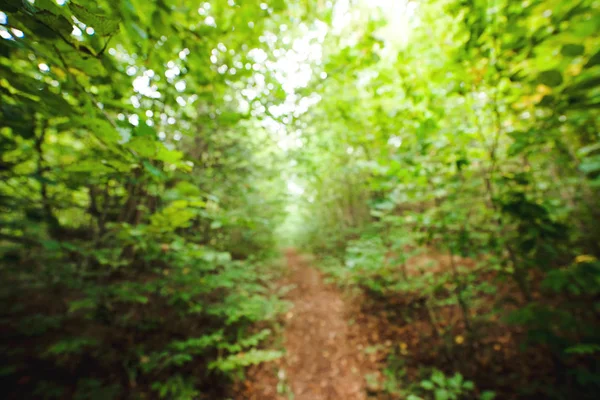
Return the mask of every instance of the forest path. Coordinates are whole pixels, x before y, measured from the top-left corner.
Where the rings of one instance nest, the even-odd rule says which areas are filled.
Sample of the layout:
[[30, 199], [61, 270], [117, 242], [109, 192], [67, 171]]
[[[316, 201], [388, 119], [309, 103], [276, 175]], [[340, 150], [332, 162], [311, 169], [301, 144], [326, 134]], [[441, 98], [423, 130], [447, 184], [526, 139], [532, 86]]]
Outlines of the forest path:
[[[287, 299], [292, 302], [293, 306], [286, 316], [284, 339], [286, 354], [284, 359], [279, 363], [278, 378], [274, 378], [273, 371], [268, 372], [264, 370], [251, 372], [249, 377], [251, 390], [244, 395], [243, 399], [278, 400], [288, 399], [301, 400], [367, 400], [365, 376], [368, 372], [373, 370], [373, 364], [364, 353], [366, 335], [362, 326], [350, 323], [349, 318], [354, 315], [352, 304], [346, 302], [339, 291], [331, 285], [325, 284], [319, 271], [311, 266], [305, 257], [290, 248], [285, 255], [290, 272], [288, 284], [294, 287], [288, 294]], [[288, 389], [282, 391], [282, 381]]]

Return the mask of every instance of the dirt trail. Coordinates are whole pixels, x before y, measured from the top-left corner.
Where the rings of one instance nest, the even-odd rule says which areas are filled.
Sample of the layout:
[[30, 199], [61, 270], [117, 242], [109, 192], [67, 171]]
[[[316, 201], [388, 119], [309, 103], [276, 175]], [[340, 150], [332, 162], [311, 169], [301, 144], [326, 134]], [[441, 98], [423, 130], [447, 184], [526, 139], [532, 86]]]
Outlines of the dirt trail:
[[291, 297], [294, 304], [286, 330], [285, 345], [288, 353], [286, 369], [288, 373], [290, 384], [296, 400], [322, 400], [336, 399], [361, 400], [366, 398], [363, 384], [364, 380], [357, 356], [357, 349], [351, 340], [344, 302], [337, 291], [325, 285], [318, 271], [305, 264], [296, 253], [290, 250], [287, 254], [288, 265], [292, 271], [292, 280], [297, 286]]
[[[292, 398], [296, 400], [365, 400], [367, 397], [364, 377], [372, 367], [365, 357], [361, 327], [356, 325], [350, 326], [348, 318], [352, 313], [351, 306], [345, 303], [341, 295], [334, 287], [325, 284], [320, 273], [308, 264], [304, 258], [293, 250], [289, 250], [285, 253], [290, 272], [289, 283], [295, 287], [287, 297], [294, 305], [286, 316], [284, 340], [286, 356], [279, 364], [277, 371], [261, 369], [250, 373], [251, 389], [239, 399], [278, 400]], [[282, 393], [277, 394], [277, 383], [283, 380], [294, 395], [289, 397]]]

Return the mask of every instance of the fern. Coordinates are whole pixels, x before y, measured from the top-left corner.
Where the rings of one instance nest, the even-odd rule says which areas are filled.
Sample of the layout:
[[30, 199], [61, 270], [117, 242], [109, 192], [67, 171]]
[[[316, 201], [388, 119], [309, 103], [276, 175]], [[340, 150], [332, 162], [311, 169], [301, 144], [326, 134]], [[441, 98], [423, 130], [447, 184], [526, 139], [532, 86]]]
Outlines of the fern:
[[225, 358], [214, 361], [209, 364], [209, 368], [219, 370], [223, 372], [231, 372], [245, 367], [279, 359], [283, 356], [283, 353], [279, 351], [269, 350], [263, 350], [253, 349], [247, 352], [231, 355]]

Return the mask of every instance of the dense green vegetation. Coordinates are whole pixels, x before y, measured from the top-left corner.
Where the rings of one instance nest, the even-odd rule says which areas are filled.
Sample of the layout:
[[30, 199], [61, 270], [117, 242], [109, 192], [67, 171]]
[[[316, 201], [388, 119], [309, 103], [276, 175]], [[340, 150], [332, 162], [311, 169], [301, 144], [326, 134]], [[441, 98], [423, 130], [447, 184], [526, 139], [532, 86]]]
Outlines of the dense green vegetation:
[[292, 242], [318, 256], [320, 265], [336, 284], [362, 290], [366, 306], [385, 309], [391, 324], [407, 325], [426, 320], [417, 349], [400, 341], [386, 368], [385, 396], [392, 398], [492, 398], [591, 399], [600, 391], [600, 132], [600, 3], [596, 0], [445, 0], [411, 1], [211, 0], [0, 0], [0, 301], [3, 363], [0, 367], [0, 384], [8, 399], [154, 399], [226, 399], [247, 366], [281, 357], [274, 345], [278, 316], [287, 308], [276, 282], [281, 270], [273, 260], [280, 242]]
[[[491, 388], [503, 390], [500, 399], [515, 393], [537, 398], [593, 398], [599, 389], [598, 330], [600, 279], [599, 247], [600, 175], [599, 97], [600, 93], [600, 4], [595, 1], [468, 1], [448, 0], [400, 4], [411, 33], [406, 41], [403, 21], [368, 18], [368, 12], [357, 13], [345, 31], [328, 37], [322, 69], [328, 76], [309, 89], [322, 100], [295, 122], [302, 130], [303, 146], [298, 149], [298, 175], [306, 189], [296, 206], [304, 216], [302, 239], [315, 253], [330, 256], [324, 262], [337, 283], [362, 287], [368, 295], [397, 313], [399, 307], [421, 307], [422, 313], [398, 317], [406, 324], [419, 317], [430, 321], [429, 336], [441, 335], [437, 356], [425, 364], [463, 371]], [[506, 323], [517, 344], [528, 349], [530, 356], [503, 359], [491, 351], [494, 340], [506, 333]], [[423, 343], [413, 353], [412, 367], [422, 365], [427, 349]], [[420, 265], [426, 272], [420, 275], [409, 260], [429, 255], [430, 262]], [[480, 357], [488, 362], [511, 365], [500, 372], [477, 362]], [[448, 310], [457, 310], [461, 319], [447, 318]], [[442, 362], [444, 352], [451, 361]]]
[[286, 189], [276, 166], [281, 162], [273, 139], [252, 115], [281, 96], [279, 87], [252, 104], [239, 92], [256, 86], [261, 72], [265, 86], [274, 80], [256, 54], [272, 45], [262, 40], [265, 33], [309, 12], [302, 3], [271, 1], [267, 7], [247, 3], [183, 1], [12, 1], [1, 1], [3, 16], [0, 69], [2, 161], [0, 190], [2, 258], [2, 307], [3, 346], [2, 388], [9, 398], [173, 398], [222, 397], [226, 382], [244, 366], [277, 357], [278, 353], [256, 347], [272, 334], [267, 325], [284, 307], [275, 294], [262, 261], [273, 249], [273, 230], [283, 213]]

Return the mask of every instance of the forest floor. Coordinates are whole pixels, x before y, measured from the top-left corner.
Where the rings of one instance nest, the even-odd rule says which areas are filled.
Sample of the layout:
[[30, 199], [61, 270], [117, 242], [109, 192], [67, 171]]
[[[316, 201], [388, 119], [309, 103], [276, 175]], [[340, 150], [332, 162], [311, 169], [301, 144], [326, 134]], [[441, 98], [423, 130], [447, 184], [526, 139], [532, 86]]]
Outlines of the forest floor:
[[[331, 284], [313, 264], [312, 257], [289, 250], [284, 254], [288, 273], [279, 284], [280, 288], [290, 288], [285, 297], [294, 305], [282, 319], [283, 341], [272, 345], [284, 350], [284, 357], [272, 363], [264, 363], [250, 368], [245, 380], [237, 387], [235, 400], [360, 400], [373, 399], [384, 400], [404, 398], [404, 392], [423, 379], [422, 367], [435, 368], [452, 373], [460, 370], [466, 377], [481, 384], [477, 391], [494, 390], [502, 398], [509, 398], [515, 386], [525, 387], [528, 381], [537, 381], [548, 375], [547, 362], [541, 359], [541, 352], [531, 349], [527, 352], [519, 351], [516, 338], [521, 334], [519, 329], [501, 324], [494, 315], [486, 324], [480, 324], [477, 334], [469, 334], [463, 321], [460, 306], [451, 304], [436, 307], [436, 319], [437, 331], [444, 331], [443, 338], [435, 329], [426, 308], [421, 306], [422, 296], [418, 292], [380, 296], [367, 293], [360, 287], [341, 289]], [[428, 249], [422, 253], [411, 256], [405, 265], [405, 273], [411, 277], [420, 276], [424, 267], [436, 274], [448, 273], [456, 263], [468, 270], [476, 266], [475, 261], [454, 256], [454, 262], [449, 255]], [[482, 296], [478, 306], [471, 309], [471, 318], [489, 313], [494, 302], [494, 295]], [[516, 291], [505, 284], [499, 284], [498, 294], [505, 296]], [[492, 276], [484, 278], [491, 284], [494, 280]], [[535, 364], [535, 368], [523, 367]], [[497, 376], [505, 377], [497, 382]]]
[[285, 399], [304, 400], [360, 400], [367, 399], [367, 386], [364, 376], [377, 371], [377, 360], [374, 354], [369, 355], [365, 350], [369, 345], [370, 340], [378, 337], [369, 338], [367, 329], [371, 324], [356, 319], [359, 306], [333, 286], [326, 284], [320, 272], [311, 265], [308, 257], [300, 255], [294, 250], [287, 250], [286, 255], [287, 265], [290, 271], [285, 283], [293, 288], [286, 297], [294, 305], [285, 316], [284, 337], [285, 356], [274, 365], [262, 365], [250, 370], [243, 388], [238, 397], [239, 400], [281, 400]]

